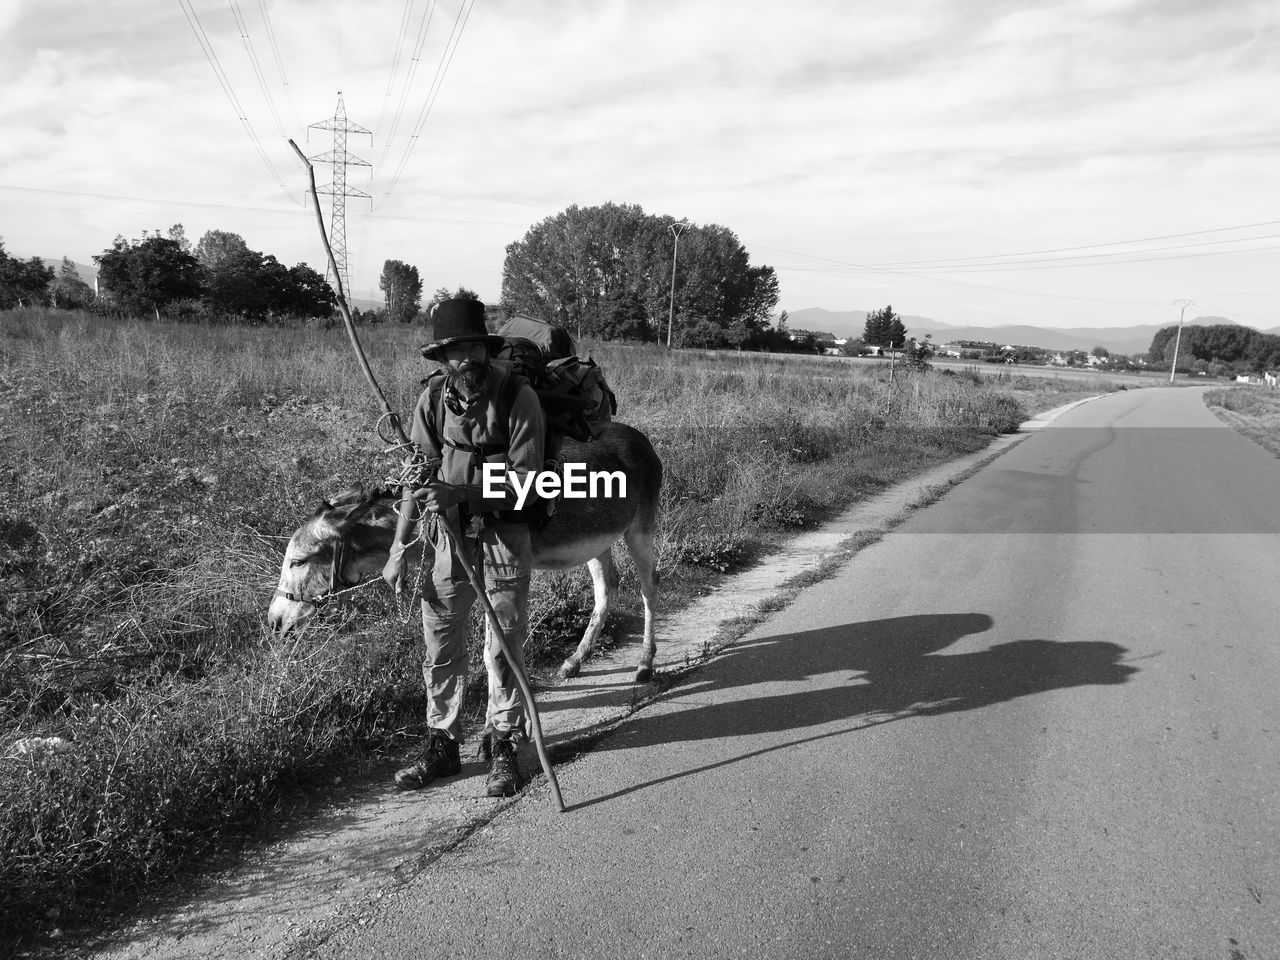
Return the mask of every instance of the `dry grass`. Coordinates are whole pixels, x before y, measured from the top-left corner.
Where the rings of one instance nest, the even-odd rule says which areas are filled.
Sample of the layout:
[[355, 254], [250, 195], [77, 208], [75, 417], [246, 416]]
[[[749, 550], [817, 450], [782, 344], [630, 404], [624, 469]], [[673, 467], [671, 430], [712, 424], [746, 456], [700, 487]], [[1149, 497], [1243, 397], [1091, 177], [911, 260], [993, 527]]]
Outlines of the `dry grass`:
[[1217, 416], [1234, 429], [1253, 440], [1275, 455], [1280, 457], [1280, 392], [1259, 386], [1243, 386], [1207, 391], [1204, 396], [1204, 401]]
[[[376, 413], [341, 330], [219, 328], [110, 321], [72, 314], [32, 311], [5, 315], [0, 342], [0, 505], [0, 884], [1, 939], [59, 923], [129, 899], [141, 884], [170, 875], [286, 800], [296, 784], [417, 730], [422, 718], [419, 627], [383, 591], [367, 590], [332, 608], [306, 634], [281, 642], [262, 622], [287, 536], [322, 497], [355, 482], [375, 484], [393, 467], [370, 432]], [[670, 353], [655, 348], [591, 345], [621, 401], [620, 417], [649, 433], [666, 467], [661, 543], [666, 607], [777, 539], [937, 461], [974, 450], [1024, 418], [1017, 385], [980, 375], [898, 374], [891, 392], [884, 367], [843, 365], [818, 359]], [[590, 608], [590, 587], [582, 575], [537, 575], [528, 656], [536, 671], [552, 669], [576, 642]], [[421, 329], [368, 329], [365, 344], [395, 408], [409, 410], [425, 371], [417, 353]], [[3, 756], [14, 740], [63, 737], [69, 751]], [[634, 588], [618, 614], [625, 629], [635, 628]]]

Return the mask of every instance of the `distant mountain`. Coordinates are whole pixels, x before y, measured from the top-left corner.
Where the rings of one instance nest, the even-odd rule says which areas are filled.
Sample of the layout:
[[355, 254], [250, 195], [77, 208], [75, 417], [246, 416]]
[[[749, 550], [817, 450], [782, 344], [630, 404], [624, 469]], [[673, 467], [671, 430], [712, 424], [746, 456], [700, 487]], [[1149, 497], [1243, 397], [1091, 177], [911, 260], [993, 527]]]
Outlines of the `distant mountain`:
[[[865, 328], [867, 311], [832, 311], [819, 308], [806, 308], [788, 313], [788, 326], [793, 329], [816, 330], [829, 331], [839, 338], [860, 336]], [[905, 315], [902, 319], [909, 331], [914, 332], [917, 327], [928, 326], [930, 332], [936, 329], [950, 329], [949, 325], [925, 318]]]
[[944, 327], [930, 330], [922, 325], [917, 328], [908, 327], [909, 332], [916, 335], [933, 332], [935, 340], [970, 340], [994, 342], [1001, 345], [1030, 346], [1053, 350], [1078, 350], [1087, 352], [1100, 345], [1111, 353], [1130, 354], [1147, 351], [1160, 325], [1139, 325], [1115, 328], [1042, 328], [1023, 325], [1011, 325], [991, 327]]
[[[978, 326], [958, 326], [921, 317], [903, 316], [902, 320], [910, 336], [932, 335], [935, 342], [962, 340], [986, 341], [1003, 345], [1032, 346], [1055, 350], [1078, 350], [1089, 351], [1097, 345], [1115, 353], [1130, 354], [1148, 351], [1156, 331], [1172, 324], [1146, 325], [1105, 328], [1045, 328], [1026, 325]], [[830, 311], [819, 308], [807, 308], [788, 313], [788, 325], [793, 328], [830, 330], [839, 337], [859, 337], [865, 328], [866, 311]], [[1187, 325], [1233, 324], [1226, 318], [1205, 316], [1187, 320]]]
[[[90, 264], [85, 264], [73, 261], [81, 280], [93, 288], [98, 272], [97, 266]], [[56, 277], [61, 270], [62, 258], [53, 259], [42, 258], [43, 265], [53, 269]]]

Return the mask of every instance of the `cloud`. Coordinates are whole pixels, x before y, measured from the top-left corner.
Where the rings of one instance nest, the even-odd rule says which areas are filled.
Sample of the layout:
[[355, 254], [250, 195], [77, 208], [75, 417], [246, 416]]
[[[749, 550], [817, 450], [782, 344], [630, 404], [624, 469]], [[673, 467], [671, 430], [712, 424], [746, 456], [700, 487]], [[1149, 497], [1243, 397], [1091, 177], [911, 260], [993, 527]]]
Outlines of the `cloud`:
[[[1280, 33], [1275, 5], [1167, 0], [1046, 1], [906, 0], [892, 4], [821, 0], [782, 6], [752, 0], [608, 0], [591, 4], [532, 4], [511, 0], [438, 0], [418, 58], [412, 56], [427, 3], [417, 0], [402, 34], [399, 3], [383, 3], [376, 14], [346, 0], [273, 0], [268, 6], [293, 97], [286, 96], [258, 4], [238, 1], [281, 121], [311, 155], [330, 149], [329, 135], [304, 126], [331, 115], [340, 88], [352, 120], [377, 129], [374, 143], [353, 136], [349, 149], [376, 164], [372, 184], [362, 170], [350, 170], [351, 183], [375, 195], [376, 214], [354, 200], [347, 211], [360, 288], [373, 289], [382, 259], [420, 257], [429, 286], [462, 283], [495, 294], [504, 248], [531, 224], [574, 203], [637, 202], [650, 211], [727, 225], [750, 243], [860, 262], [1060, 245], [1255, 220], [1257, 197], [1273, 181], [1277, 142], [1267, 123], [1280, 64]], [[311, 224], [273, 180], [278, 174], [297, 199], [302, 174], [277, 128], [231, 11], [223, 0], [189, 0], [260, 143], [256, 146], [224, 93], [180, 5], [124, 0], [103, 7], [61, 0], [11, 0], [0, 8], [7, 124], [0, 154], [10, 184], [225, 204], [190, 210], [25, 195], [5, 233], [8, 245], [97, 252], [117, 231], [130, 235], [183, 218], [193, 236], [212, 227], [242, 232], [250, 244], [290, 262], [317, 256]], [[798, 270], [784, 279], [784, 301], [799, 307], [874, 283]], [[443, 65], [452, 28], [472, 9], [447, 72]], [[435, 79], [443, 81], [417, 140], [410, 141]], [[273, 207], [300, 215], [254, 215], [243, 207]], [[387, 137], [402, 101], [396, 136]], [[401, 167], [393, 195], [382, 196]]]

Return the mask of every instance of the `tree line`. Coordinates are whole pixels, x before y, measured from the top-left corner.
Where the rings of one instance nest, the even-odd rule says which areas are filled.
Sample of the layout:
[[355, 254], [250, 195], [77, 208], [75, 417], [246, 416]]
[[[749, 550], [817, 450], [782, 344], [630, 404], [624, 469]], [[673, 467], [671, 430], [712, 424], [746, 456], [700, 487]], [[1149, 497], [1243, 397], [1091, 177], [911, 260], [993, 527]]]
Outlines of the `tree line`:
[[193, 249], [180, 223], [162, 235], [158, 230], [131, 241], [117, 235], [111, 247], [93, 258], [99, 269], [99, 287], [105, 290], [102, 308], [124, 313], [160, 316], [162, 309], [182, 319], [230, 320], [253, 323], [286, 318], [292, 319], [329, 316], [337, 299], [323, 277], [303, 262], [287, 268], [275, 256], [251, 249], [239, 234], [220, 230], [207, 231]]
[[[798, 347], [771, 321], [779, 299], [779, 284], [772, 266], [752, 264], [747, 250], [732, 231], [718, 224], [696, 224], [646, 212], [637, 205], [607, 203], [586, 208], [575, 205], [532, 226], [522, 238], [506, 246], [499, 308], [505, 313], [523, 312], [562, 324], [578, 336], [671, 343], [676, 346], [792, 350]], [[251, 249], [239, 234], [211, 229], [192, 247], [179, 223], [164, 234], [157, 230], [132, 241], [118, 235], [110, 248], [95, 256], [102, 293], [96, 308], [126, 314], [250, 322], [331, 315], [336, 301], [324, 278], [303, 263], [288, 268], [273, 256]], [[423, 281], [417, 267], [400, 260], [386, 260], [378, 283], [386, 301], [383, 310], [356, 312], [361, 322], [411, 322], [424, 320], [432, 303], [446, 296], [476, 296], [471, 290], [441, 287], [423, 307]], [[20, 302], [71, 305], [67, 291], [55, 302], [52, 277], [38, 260], [39, 270], [6, 257], [0, 264], [0, 306], [16, 306]]]
[[101, 294], [97, 294], [80, 278], [74, 263], [65, 256], [57, 273], [35, 257], [23, 262], [8, 255], [0, 242], [0, 308], [41, 305], [68, 308], [87, 308], [108, 314], [168, 317], [183, 319], [248, 322], [330, 316], [337, 300], [323, 277], [303, 262], [288, 268], [272, 255], [251, 249], [238, 234], [210, 229], [193, 248], [179, 223], [165, 233], [144, 231], [142, 238], [130, 240], [118, 235], [110, 247], [94, 257]]
[[[11, 309], [15, 307], [48, 303], [49, 289], [54, 280], [54, 271], [36, 257], [23, 261], [7, 253], [2, 240], [0, 240], [0, 309]], [[64, 258], [64, 264], [71, 263]]]
[[1280, 336], [1265, 334], [1251, 328], [1233, 324], [1191, 325], [1183, 326], [1180, 342], [1177, 337], [1178, 327], [1172, 326], [1160, 329], [1154, 335], [1147, 357], [1151, 363], [1168, 365], [1173, 362], [1176, 347], [1178, 370], [1202, 369], [1215, 374], [1225, 374], [1231, 370], [1257, 372], [1280, 368]]

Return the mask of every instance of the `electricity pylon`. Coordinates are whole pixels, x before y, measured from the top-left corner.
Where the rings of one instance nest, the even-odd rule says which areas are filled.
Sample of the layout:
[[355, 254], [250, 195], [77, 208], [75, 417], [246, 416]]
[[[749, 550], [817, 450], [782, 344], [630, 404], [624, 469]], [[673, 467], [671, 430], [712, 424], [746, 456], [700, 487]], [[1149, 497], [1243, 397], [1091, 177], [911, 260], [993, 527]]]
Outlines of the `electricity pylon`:
[[331, 277], [332, 268], [326, 268], [326, 280], [337, 283], [340, 291], [350, 299], [345, 220], [346, 198], [350, 196], [371, 199], [371, 195], [347, 184], [346, 168], [353, 165], [371, 167], [370, 163], [349, 153], [347, 149], [347, 135], [351, 133], [370, 136], [372, 146], [372, 132], [365, 128], [348, 120], [341, 91], [339, 91], [335, 116], [309, 125], [308, 129], [314, 128], [333, 131], [333, 148], [330, 152], [311, 157], [312, 161], [328, 163], [333, 167], [332, 183], [317, 188], [317, 192], [331, 194], [332, 198], [329, 238], [338, 273], [336, 278]]

